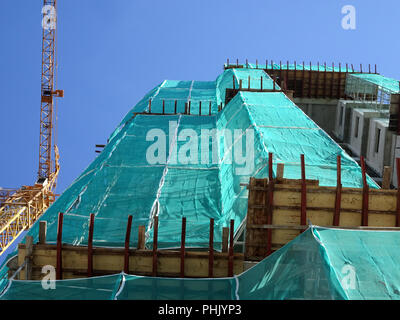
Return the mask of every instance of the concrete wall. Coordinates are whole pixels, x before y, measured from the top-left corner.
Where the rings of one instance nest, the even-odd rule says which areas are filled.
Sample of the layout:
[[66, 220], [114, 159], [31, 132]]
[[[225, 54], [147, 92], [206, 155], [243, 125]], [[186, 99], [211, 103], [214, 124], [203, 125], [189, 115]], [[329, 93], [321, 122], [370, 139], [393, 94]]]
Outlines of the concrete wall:
[[332, 135], [335, 127], [336, 110], [337, 108], [338, 100], [328, 99], [314, 99], [298, 98], [294, 98], [294, 103], [298, 106], [319, 126], [326, 132], [330, 135]]
[[388, 119], [384, 118], [374, 118], [370, 120], [367, 148], [366, 161], [367, 165], [375, 171], [378, 175], [382, 176], [384, 166], [391, 166], [392, 144], [392, 139], [393, 135], [388, 129], [389, 123]]
[[350, 134], [349, 149], [358, 157], [363, 156], [365, 157], [367, 153], [368, 138], [369, 132], [369, 122], [371, 118], [376, 118], [380, 116], [380, 113], [371, 109], [364, 109], [352, 108], [351, 123]]
[[[360, 156], [365, 156], [367, 164], [369, 168], [376, 172], [378, 176], [382, 176], [384, 166], [392, 166], [392, 184], [397, 186], [397, 181], [395, 170], [396, 157], [400, 157], [400, 141], [388, 127], [375, 122], [371, 125], [373, 118], [386, 118], [380, 120], [388, 122], [389, 116], [388, 112], [389, 105], [384, 108], [381, 112], [376, 110], [372, 104], [363, 101], [345, 100], [323, 99], [293, 98], [294, 103], [302, 109], [315, 123], [336, 140], [341, 142], [341, 144], [357, 161]], [[374, 149], [376, 146], [375, 136], [377, 127], [380, 129], [380, 139], [378, 152]], [[356, 129], [357, 116], [359, 118], [358, 123], [358, 135], [355, 134]], [[395, 106], [398, 107], [396, 102]]]
[[332, 132], [336, 139], [337, 139], [345, 144], [350, 144], [351, 128], [351, 122], [352, 112], [353, 108], [364, 108], [364, 104], [361, 102], [350, 100], [339, 100], [336, 107], [336, 111], [335, 126], [333, 132]]

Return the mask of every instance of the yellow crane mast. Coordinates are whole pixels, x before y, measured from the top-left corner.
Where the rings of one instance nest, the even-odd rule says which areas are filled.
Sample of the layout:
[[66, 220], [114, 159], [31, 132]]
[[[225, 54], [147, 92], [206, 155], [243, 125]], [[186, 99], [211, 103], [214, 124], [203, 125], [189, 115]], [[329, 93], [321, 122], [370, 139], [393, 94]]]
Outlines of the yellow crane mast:
[[32, 225], [46, 210], [55, 200], [55, 190], [57, 177], [59, 172], [59, 156], [58, 149], [54, 142], [54, 133], [56, 125], [56, 116], [54, 111], [55, 97], [63, 97], [64, 93], [63, 90], [54, 90], [55, 83], [56, 49], [56, 39], [57, 7], [56, 0], [44, 0], [42, 11], [43, 16], [42, 25], [43, 32], [42, 43], [41, 99], [40, 120], [39, 161], [38, 179], [33, 186], [23, 186], [17, 190], [7, 189], [0, 189], [0, 256], [14, 242], [23, 231], [29, 229]]

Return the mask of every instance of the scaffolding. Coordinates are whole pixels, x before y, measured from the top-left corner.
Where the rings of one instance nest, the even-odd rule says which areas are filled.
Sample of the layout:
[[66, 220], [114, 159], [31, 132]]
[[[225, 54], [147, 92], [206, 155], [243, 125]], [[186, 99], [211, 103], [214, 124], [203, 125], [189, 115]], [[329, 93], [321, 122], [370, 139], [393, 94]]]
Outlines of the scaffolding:
[[389, 108], [391, 101], [392, 94], [399, 94], [399, 83], [397, 80], [388, 78], [377, 74], [347, 74], [345, 91], [346, 95], [357, 101], [361, 101], [371, 108], [384, 112], [389, 112]]
[[55, 195], [52, 191], [55, 189], [56, 181], [59, 171], [59, 156], [57, 146], [55, 149], [55, 171], [50, 175], [50, 179], [45, 184], [36, 184], [33, 186], [22, 186], [19, 190], [9, 189], [0, 189], [0, 255], [4, 253], [10, 246], [24, 231], [29, 229], [33, 224], [50, 206], [55, 200]]

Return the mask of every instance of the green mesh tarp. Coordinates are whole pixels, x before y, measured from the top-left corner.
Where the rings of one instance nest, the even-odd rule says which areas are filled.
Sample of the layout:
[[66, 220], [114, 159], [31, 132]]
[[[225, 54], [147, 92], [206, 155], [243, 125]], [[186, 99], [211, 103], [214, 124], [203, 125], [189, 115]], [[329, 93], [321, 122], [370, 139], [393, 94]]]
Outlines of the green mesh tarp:
[[[94, 246], [124, 246], [127, 219], [129, 215], [133, 215], [132, 237], [131, 246], [137, 245], [137, 226], [144, 225], [146, 229], [146, 247], [152, 248], [154, 216], [159, 216], [159, 231], [158, 240], [160, 248], [180, 247], [181, 229], [181, 217], [187, 217], [186, 243], [188, 247], [208, 247], [209, 218], [213, 218], [215, 222], [214, 247], [219, 250], [222, 236], [222, 228], [228, 226], [231, 219], [235, 220], [235, 233], [244, 221], [247, 211], [247, 184], [250, 177], [266, 178], [268, 170], [268, 152], [274, 153], [273, 170], [275, 175], [277, 163], [285, 163], [285, 178], [300, 179], [300, 155], [305, 153], [306, 179], [318, 179], [321, 185], [336, 186], [336, 156], [342, 155], [342, 186], [347, 187], [362, 187], [361, 168], [336, 143], [290, 100], [282, 92], [240, 92], [225, 105], [225, 89], [238, 88], [241, 79], [243, 88], [247, 85], [250, 76], [250, 86], [258, 88], [263, 78], [263, 88], [272, 88], [274, 82], [264, 71], [255, 69], [230, 69], [225, 71], [214, 81], [166, 81], [152, 90], [127, 114], [110, 137], [108, 143], [102, 152], [42, 216], [39, 221], [47, 221], [47, 241], [55, 244], [57, 235], [57, 221], [59, 212], [64, 212], [63, 242], [75, 245], [87, 245], [89, 214], [95, 214]], [[150, 162], [147, 155], [156, 142], [162, 146], [153, 152], [159, 162]], [[191, 102], [190, 115], [173, 114], [176, 100], [178, 113], [184, 112], [185, 103]], [[166, 115], [134, 114], [140, 112], [148, 112], [150, 99], [152, 112], [162, 112], [163, 102]], [[39, 225], [37, 221], [28, 233], [37, 241]], [[164, 137], [155, 135], [148, 139], [151, 130], [164, 133]], [[371, 188], [379, 188], [368, 176], [368, 183]], [[205, 131], [210, 134], [205, 145], [200, 142], [206, 136]], [[195, 142], [187, 134], [193, 134], [199, 138]], [[225, 107], [218, 113], [220, 103]], [[190, 155], [197, 150], [197, 158]], [[234, 157], [237, 153], [241, 161]], [[202, 105], [200, 117], [200, 100]], [[211, 116], [209, 111], [211, 101]]]
[[164, 278], [142, 277], [129, 275], [125, 275], [124, 283], [122, 289], [115, 299], [122, 300], [238, 300], [237, 289], [238, 282], [237, 278], [203, 279], [192, 279]]
[[117, 275], [112, 275], [99, 277], [65, 280], [55, 280], [31, 281], [13, 280], [9, 281], [8, 285], [5, 289], [0, 297], [3, 300], [114, 300], [117, 293], [120, 288], [123, 277], [121, 273]]
[[355, 300], [372, 299], [400, 299], [400, 272], [398, 268], [400, 261], [400, 254], [398, 250], [400, 243], [400, 233], [396, 231], [375, 231], [335, 229], [311, 227], [295, 239], [251, 269], [239, 276], [239, 298], [244, 299], [348, 299]]
[[362, 73], [358, 74], [349, 74], [347, 80], [351, 82], [354, 78], [365, 82], [361, 85], [366, 86], [368, 83], [374, 85], [392, 94], [396, 94], [400, 92], [400, 89], [399, 80], [387, 77], [377, 74], [370, 74]]
[[122, 300], [126, 299], [139, 300], [147, 299], [156, 300], [301, 300], [329, 300], [400, 299], [400, 272], [398, 268], [400, 261], [400, 233], [396, 231], [376, 231], [333, 229], [312, 226], [296, 238], [274, 253], [243, 273], [230, 278], [208, 279], [158, 278], [136, 276], [124, 274], [83, 279], [55, 281], [55, 289], [44, 289], [40, 281], [24, 281], [12, 280], [0, 294], [2, 300], [39, 299], [111, 299]]

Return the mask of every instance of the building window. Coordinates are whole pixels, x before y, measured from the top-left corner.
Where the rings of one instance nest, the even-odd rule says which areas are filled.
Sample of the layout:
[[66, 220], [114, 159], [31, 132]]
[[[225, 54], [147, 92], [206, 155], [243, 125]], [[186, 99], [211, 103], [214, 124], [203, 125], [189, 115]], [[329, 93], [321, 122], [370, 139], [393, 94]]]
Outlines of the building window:
[[354, 134], [355, 138], [358, 138], [358, 134], [359, 128], [360, 117], [358, 116], [356, 116], [355, 127], [355, 132]]
[[381, 133], [381, 129], [377, 128], [376, 127], [375, 134], [375, 153], [378, 153], [379, 151], [380, 137]]

